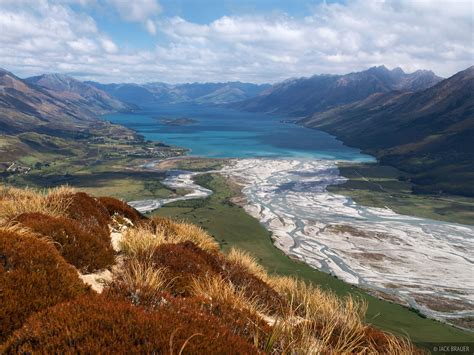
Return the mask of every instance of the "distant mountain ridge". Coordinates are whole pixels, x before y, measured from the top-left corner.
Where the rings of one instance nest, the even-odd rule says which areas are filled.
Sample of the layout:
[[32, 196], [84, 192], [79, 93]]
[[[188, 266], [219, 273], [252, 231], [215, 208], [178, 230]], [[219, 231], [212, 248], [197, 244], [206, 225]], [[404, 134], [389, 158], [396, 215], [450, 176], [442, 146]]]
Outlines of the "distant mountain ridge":
[[420, 70], [407, 75], [401, 68], [390, 70], [383, 66], [378, 66], [364, 71], [342, 75], [317, 75], [307, 78], [290, 79], [274, 85], [257, 96], [231, 105], [234, 108], [250, 111], [284, 114], [302, 117], [327, 110], [333, 107], [362, 100], [373, 94], [389, 92], [394, 90], [413, 91], [423, 90], [436, 84], [442, 79], [430, 71]]
[[45, 75], [36, 76], [25, 79], [26, 82], [43, 88], [51, 94], [59, 99], [68, 101], [82, 107], [83, 111], [87, 111], [92, 115], [99, 115], [117, 111], [130, 110], [130, 106], [114, 98], [105, 92], [93, 86], [66, 75], [60, 74], [43, 74]]
[[66, 100], [61, 100], [49, 91], [39, 86], [31, 84], [24, 80], [5, 70], [0, 69], [0, 132], [7, 133], [11, 133], [38, 130], [42, 128], [51, 129], [81, 130], [88, 126], [94, 119], [89, 112], [85, 112], [77, 105]]
[[106, 92], [117, 99], [127, 103], [139, 106], [154, 103], [181, 103], [210, 104], [225, 104], [244, 100], [257, 95], [271, 86], [268, 84], [256, 84], [236, 82], [214, 83], [198, 83], [176, 84], [169, 84], [157, 82], [142, 84], [127, 83], [115, 84], [102, 84], [95, 82], [86, 82], [86, 83]]

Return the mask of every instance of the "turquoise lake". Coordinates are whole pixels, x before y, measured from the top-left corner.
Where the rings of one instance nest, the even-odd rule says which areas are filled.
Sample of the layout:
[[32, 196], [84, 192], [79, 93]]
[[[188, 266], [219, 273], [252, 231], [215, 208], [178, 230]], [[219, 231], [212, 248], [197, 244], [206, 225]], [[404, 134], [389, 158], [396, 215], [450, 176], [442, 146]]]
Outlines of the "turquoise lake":
[[[132, 113], [119, 113], [102, 116], [106, 120], [120, 124], [135, 130], [147, 139], [190, 149], [189, 155], [196, 156], [219, 158], [247, 158], [256, 157], [320, 159], [362, 161], [374, 161], [373, 157], [363, 154], [357, 149], [348, 147], [334, 137], [324, 132], [307, 128], [291, 123], [285, 122], [286, 117], [244, 112], [218, 107], [203, 106], [199, 105], [158, 105], [143, 108], [139, 111]], [[188, 125], [174, 126], [160, 123], [160, 119], [174, 119], [183, 117], [191, 119], [197, 122]]]

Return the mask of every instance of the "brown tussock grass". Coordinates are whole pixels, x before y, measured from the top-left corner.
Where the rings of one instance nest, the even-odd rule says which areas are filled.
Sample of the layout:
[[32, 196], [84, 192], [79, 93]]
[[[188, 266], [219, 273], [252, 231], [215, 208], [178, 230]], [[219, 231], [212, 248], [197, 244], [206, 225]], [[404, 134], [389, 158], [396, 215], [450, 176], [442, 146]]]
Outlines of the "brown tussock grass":
[[291, 277], [272, 277], [269, 282], [278, 292], [287, 297], [289, 304], [285, 315], [279, 322], [278, 328], [279, 335], [275, 342], [275, 347], [282, 351], [289, 349], [292, 351], [311, 354], [323, 352], [338, 353], [383, 354], [414, 354], [416, 350], [407, 339], [397, 337], [371, 327], [363, 322], [367, 306], [366, 302], [350, 297], [340, 297]]
[[244, 251], [234, 248], [232, 248], [226, 256], [226, 260], [231, 263], [235, 265], [244, 269], [251, 274], [265, 282], [268, 283], [269, 277], [267, 271], [257, 262], [255, 258], [248, 253]]
[[126, 263], [119, 272], [115, 274], [114, 282], [124, 283], [130, 289], [134, 290], [147, 289], [157, 291], [166, 291], [170, 281], [166, 276], [166, 270], [162, 268], [154, 268], [152, 265], [132, 259]]
[[150, 223], [146, 224], [142, 224], [126, 230], [123, 235], [120, 245], [121, 250], [126, 254], [131, 256], [135, 256], [142, 253], [151, 253], [159, 246], [166, 243], [171, 244], [177, 244], [189, 241], [192, 242], [202, 249], [214, 253], [219, 251], [219, 245], [214, 239], [201, 228], [189, 223], [181, 222], [176, 222], [167, 218], [153, 217]]
[[230, 283], [219, 276], [212, 276], [214, 277], [202, 278], [198, 278], [194, 279], [191, 285], [191, 294], [195, 296], [200, 296], [212, 301], [232, 305], [233, 308], [240, 310], [245, 310], [255, 315], [260, 314], [260, 315], [269, 313], [267, 307], [256, 298], [246, 296], [243, 290], [238, 290]]
[[211, 252], [218, 252], [220, 248], [218, 243], [214, 239], [214, 238], [201, 228], [190, 223], [184, 222], [178, 222], [168, 218], [155, 216], [151, 218], [151, 223], [156, 233], [163, 233], [168, 243], [178, 243], [188, 241], [192, 242], [202, 249]]
[[66, 212], [72, 200], [71, 196], [75, 193], [74, 189], [64, 186], [42, 191], [29, 188], [22, 189], [11, 187], [4, 187], [0, 186], [0, 219], [3, 223], [23, 213], [41, 213], [56, 217], [62, 217], [66, 216]]
[[121, 239], [119, 245], [120, 250], [126, 255], [130, 257], [136, 257], [139, 255], [151, 255], [157, 247], [167, 242], [166, 241], [164, 234], [155, 232], [151, 226], [147, 225], [141, 225], [136, 227], [130, 228], [124, 231]]

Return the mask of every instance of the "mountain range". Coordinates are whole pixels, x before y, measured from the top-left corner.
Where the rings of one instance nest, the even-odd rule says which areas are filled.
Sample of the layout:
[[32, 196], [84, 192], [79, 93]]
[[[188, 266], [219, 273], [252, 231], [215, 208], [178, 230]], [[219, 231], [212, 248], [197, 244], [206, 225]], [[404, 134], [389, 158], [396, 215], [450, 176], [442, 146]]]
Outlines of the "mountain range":
[[[236, 82], [218, 83], [165, 84], [160, 82], [144, 84], [102, 84], [94, 82], [82, 82], [66, 75], [48, 74], [22, 79], [7, 71], [0, 68], [0, 133], [11, 134], [31, 131], [62, 136], [71, 132], [83, 132], [103, 123], [96, 118], [100, 115], [111, 112], [132, 110], [142, 105], [180, 103], [209, 104], [223, 104], [236, 109], [288, 115], [297, 118], [298, 123], [309, 127], [323, 130], [335, 135], [349, 145], [357, 147], [377, 157], [381, 162], [414, 174], [413, 181], [417, 192], [446, 192], [474, 196], [474, 189], [469, 183], [474, 177], [474, 129], [473, 66], [447, 79], [442, 79], [430, 71], [421, 70], [408, 74], [399, 68], [390, 70], [381, 65], [358, 73], [342, 75], [316, 75], [309, 78], [290, 79], [274, 85], [259, 85]], [[123, 128], [125, 135], [131, 132]]]
[[41, 87], [53, 96], [60, 100], [69, 102], [81, 107], [84, 111], [93, 116], [119, 111], [125, 111], [130, 109], [131, 107], [123, 102], [111, 96], [105, 92], [93, 86], [75, 79], [69, 76], [60, 74], [46, 74], [38, 76], [32, 77], [25, 79], [26, 83]]
[[59, 99], [54, 93], [39, 86], [31, 84], [24, 80], [5, 70], [0, 70], [0, 132], [7, 133], [13, 133], [38, 130], [43, 129], [68, 130], [78, 130], [83, 129], [89, 125], [94, 119], [91, 115], [74, 102], [64, 99]]
[[422, 70], [407, 74], [400, 68], [390, 70], [383, 66], [369, 68], [365, 71], [343, 75], [317, 75], [307, 78], [290, 79], [274, 85], [255, 97], [230, 105], [234, 108], [250, 111], [273, 113], [303, 117], [341, 105], [362, 100], [373, 94], [390, 92], [395, 90], [410, 91], [416, 91], [425, 89], [443, 80], [430, 71]]
[[329, 132], [348, 144], [376, 156], [380, 162], [413, 174], [414, 191], [418, 193], [438, 193], [445, 192], [474, 197], [474, 188], [470, 183], [474, 177], [474, 89], [473, 66], [447, 79], [442, 79], [430, 71], [421, 70], [408, 74], [399, 68], [391, 70], [379, 65], [362, 72], [343, 75], [318, 75], [307, 78], [291, 79], [274, 85], [254, 98], [232, 104], [231, 107], [244, 110], [294, 116], [299, 124]]
[[255, 96], [271, 86], [268, 84], [256, 84], [236, 82], [216, 83], [198, 83], [176, 84], [169, 84], [157, 82], [142, 84], [125, 83], [119, 84], [102, 84], [95, 82], [88, 82], [86, 83], [104, 91], [113, 97], [127, 103], [139, 106], [149, 104], [189, 103], [200, 104], [225, 104], [244, 100]]
[[470, 183], [474, 178], [474, 66], [467, 69], [424, 90], [415, 92], [399, 91], [374, 94], [361, 101], [337, 107], [327, 111], [315, 113], [299, 122], [309, 127], [321, 129], [335, 135], [350, 145], [358, 147], [375, 155], [384, 163], [415, 174], [413, 181], [418, 184], [418, 192], [434, 192], [447, 191], [453, 193], [474, 196], [474, 188]]

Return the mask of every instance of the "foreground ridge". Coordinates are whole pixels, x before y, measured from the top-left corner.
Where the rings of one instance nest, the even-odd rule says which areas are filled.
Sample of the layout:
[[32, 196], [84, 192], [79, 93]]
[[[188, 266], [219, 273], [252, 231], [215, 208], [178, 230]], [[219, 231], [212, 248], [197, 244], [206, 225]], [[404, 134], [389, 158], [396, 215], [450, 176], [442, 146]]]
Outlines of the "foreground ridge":
[[366, 304], [352, 297], [340, 298], [331, 293], [293, 278], [270, 275], [247, 253], [234, 249], [227, 254], [222, 253], [217, 242], [202, 229], [192, 224], [159, 217], [147, 218], [123, 202], [109, 197], [95, 198], [82, 192], [63, 187], [41, 192], [28, 189], [0, 188], [0, 304], [0, 353], [99, 352], [133, 353], [137, 352], [202, 353], [379, 353], [402, 354], [421, 352], [407, 340], [381, 331], [363, 322]]

